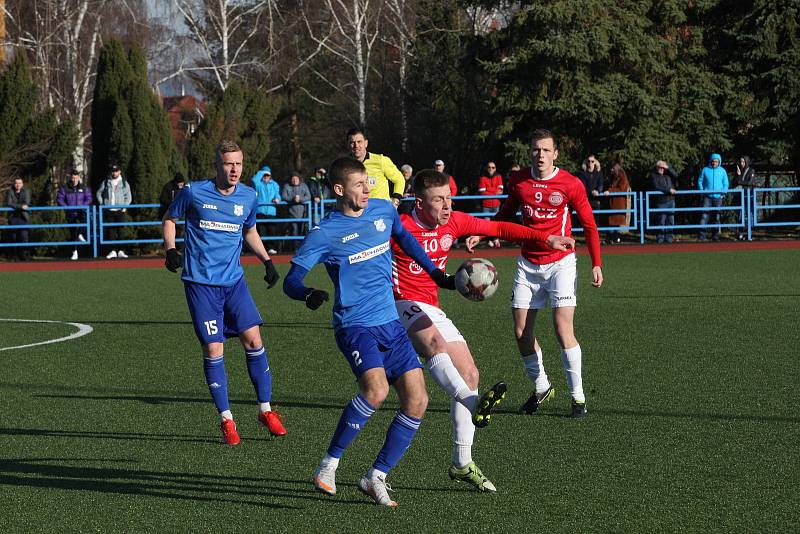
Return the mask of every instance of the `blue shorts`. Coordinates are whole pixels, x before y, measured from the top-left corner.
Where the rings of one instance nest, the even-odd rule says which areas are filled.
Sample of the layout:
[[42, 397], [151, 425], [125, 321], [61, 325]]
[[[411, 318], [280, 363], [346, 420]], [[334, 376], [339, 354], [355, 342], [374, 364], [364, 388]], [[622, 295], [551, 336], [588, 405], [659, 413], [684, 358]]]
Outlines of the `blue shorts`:
[[213, 286], [184, 281], [185, 293], [195, 332], [201, 343], [205, 345], [214, 342], [224, 342], [227, 338], [236, 336], [254, 326], [264, 324], [260, 314], [250, 293], [244, 275], [233, 285], [228, 287], [220, 286]]
[[366, 370], [379, 367], [384, 369], [389, 383], [393, 383], [398, 378], [408, 371], [422, 367], [418, 357], [404, 328], [398, 319], [382, 325], [367, 327], [356, 326], [339, 328], [335, 332], [336, 343], [348, 361], [355, 376], [359, 378]]

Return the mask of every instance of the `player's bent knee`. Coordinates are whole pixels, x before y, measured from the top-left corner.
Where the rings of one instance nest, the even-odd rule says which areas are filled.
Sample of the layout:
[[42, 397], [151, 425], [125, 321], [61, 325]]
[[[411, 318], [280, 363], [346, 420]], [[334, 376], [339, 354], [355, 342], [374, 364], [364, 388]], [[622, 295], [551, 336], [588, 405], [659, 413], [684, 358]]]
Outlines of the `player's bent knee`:
[[388, 395], [389, 389], [388, 385], [385, 386], [381, 385], [371, 385], [361, 392], [361, 394], [373, 408], [378, 409], [382, 404]]

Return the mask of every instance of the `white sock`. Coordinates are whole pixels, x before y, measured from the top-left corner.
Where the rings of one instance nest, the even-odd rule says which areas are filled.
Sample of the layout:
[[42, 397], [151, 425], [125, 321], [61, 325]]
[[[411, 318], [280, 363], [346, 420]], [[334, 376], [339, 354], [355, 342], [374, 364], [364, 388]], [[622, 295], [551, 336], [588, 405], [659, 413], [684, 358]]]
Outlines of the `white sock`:
[[227, 419], [233, 420], [232, 412], [229, 410], [224, 410], [226, 411], [220, 412], [220, 421]]
[[260, 402], [259, 405], [260, 412], [271, 411], [271, 407], [270, 402]]
[[[467, 409], [463, 404], [451, 398], [450, 411], [453, 433], [453, 453], [452, 458], [453, 464], [460, 468], [465, 466], [472, 461], [471, 450], [475, 431], [475, 427], [472, 421], [472, 410]], [[478, 394], [476, 389], [474, 393], [477, 398]]]
[[326, 454], [323, 458], [320, 463], [320, 468], [337, 469], [340, 459], [333, 457], [328, 454]]
[[387, 473], [385, 473], [372, 467], [367, 473], [367, 477], [371, 479], [378, 478], [380, 478], [384, 480], [386, 479]]
[[536, 393], [544, 393], [551, 385], [543, 365], [543, 359], [542, 352], [540, 350], [534, 354], [527, 355], [522, 357], [527, 375], [534, 384]]
[[463, 378], [453, 364], [450, 356], [446, 353], [438, 353], [429, 359], [427, 363], [429, 371], [434, 381], [438, 384], [454, 399], [461, 403], [472, 412], [478, 399], [478, 391], [471, 391]]
[[581, 402], [585, 402], [585, 398], [582, 386], [582, 375], [581, 371], [582, 357], [582, 353], [580, 345], [575, 346], [561, 351], [561, 356], [571, 397], [575, 400]]

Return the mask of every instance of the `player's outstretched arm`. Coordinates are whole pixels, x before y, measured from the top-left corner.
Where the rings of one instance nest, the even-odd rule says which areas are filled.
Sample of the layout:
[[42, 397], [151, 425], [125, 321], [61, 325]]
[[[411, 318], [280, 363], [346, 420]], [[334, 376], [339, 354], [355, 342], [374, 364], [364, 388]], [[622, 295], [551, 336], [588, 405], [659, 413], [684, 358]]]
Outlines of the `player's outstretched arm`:
[[329, 300], [329, 294], [325, 291], [308, 287], [304, 285], [304, 279], [308, 270], [293, 263], [283, 283], [283, 290], [286, 295], [295, 300], [304, 301], [306, 306], [312, 310], [318, 309], [324, 302]]

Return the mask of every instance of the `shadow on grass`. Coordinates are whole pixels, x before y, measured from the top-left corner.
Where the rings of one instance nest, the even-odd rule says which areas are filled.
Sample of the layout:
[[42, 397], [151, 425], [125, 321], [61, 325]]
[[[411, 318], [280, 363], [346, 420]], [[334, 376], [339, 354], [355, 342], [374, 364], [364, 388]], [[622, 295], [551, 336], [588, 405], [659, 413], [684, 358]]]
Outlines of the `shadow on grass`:
[[[178, 397], [131, 394], [127, 395], [119, 394], [106, 395], [70, 394], [32, 394], [32, 398], [104, 401], [132, 401], [152, 405], [187, 404], [207, 404], [211, 402], [210, 397]], [[316, 401], [283, 399], [273, 399], [272, 404], [278, 412], [281, 407], [307, 409], [320, 409], [341, 411], [349, 401], [345, 400], [338, 403], [331, 399], [327, 399]], [[432, 403], [427, 409], [427, 413], [449, 413], [449, 406], [443, 405], [439, 406]], [[252, 407], [254, 399], [231, 399], [229, 404]], [[382, 410], [391, 411], [400, 409], [399, 403], [389, 401], [381, 407]]]
[[800, 297], [800, 294], [789, 294], [785, 293], [779, 294], [734, 294], [726, 293], [724, 294], [701, 294], [679, 295], [604, 295], [603, 299], [630, 300], [640, 300], [667, 299], [701, 299], [705, 300], [712, 299], [749, 298], [795, 298]]
[[[192, 326], [192, 321], [183, 321], [165, 320], [161, 321], [149, 320], [84, 320], [83, 322], [92, 325], [153, 325], [157, 326], [162, 325], [183, 325]], [[304, 329], [314, 329], [333, 330], [332, 326], [330, 322], [315, 323], [313, 322], [276, 322], [266, 321], [262, 327], [266, 329], [275, 328], [296, 328], [301, 327]]]
[[[243, 477], [204, 473], [181, 473], [113, 467], [97, 467], [98, 464], [109, 463], [135, 463], [129, 460], [77, 459], [71, 458], [25, 458], [0, 460], [0, 485], [57, 489], [73, 491], [84, 491], [213, 502], [224, 502], [280, 509], [301, 509], [303, 507], [267, 502], [271, 498], [305, 499], [319, 501], [323, 497], [310, 488], [310, 481], [257, 477]], [[66, 463], [84, 463], [93, 465], [63, 465]], [[348, 501], [362, 505], [362, 501]]]
[[[121, 459], [61, 458], [23, 458], [19, 459], [0, 459], [0, 486], [48, 488], [72, 491], [86, 491], [220, 503], [224, 502], [270, 508], [300, 510], [304, 507], [266, 502], [268, 498], [301, 499], [338, 505], [347, 504], [362, 506], [372, 504], [368, 498], [352, 499], [324, 495], [312, 488], [310, 480], [234, 476], [205, 473], [185, 473], [113, 467], [97, 467], [98, 464], [136, 464], [133, 460]], [[413, 491], [423, 491], [472, 492], [468, 489], [409, 487], [404, 488]], [[358, 493], [357, 483], [339, 483], [339, 487], [347, 487]], [[63, 465], [67, 463], [92, 465]]]
[[[667, 418], [680, 418], [696, 420], [717, 421], [735, 421], [796, 423], [800, 422], [800, 418], [796, 417], [776, 416], [764, 415], [766, 416], [715, 413], [685, 413], [658, 411], [607, 409], [600, 409], [590, 408], [585, 419], [606, 416], [628, 416], [640, 418], [660, 417]], [[516, 410], [509, 408], [496, 409], [494, 414], [505, 414], [526, 417], [572, 418], [568, 412], [558, 412], [540, 411], [535, 414], [519, 414]]]

